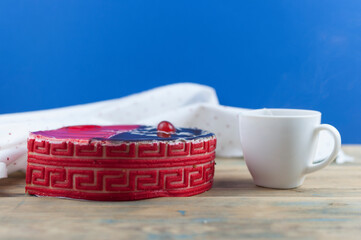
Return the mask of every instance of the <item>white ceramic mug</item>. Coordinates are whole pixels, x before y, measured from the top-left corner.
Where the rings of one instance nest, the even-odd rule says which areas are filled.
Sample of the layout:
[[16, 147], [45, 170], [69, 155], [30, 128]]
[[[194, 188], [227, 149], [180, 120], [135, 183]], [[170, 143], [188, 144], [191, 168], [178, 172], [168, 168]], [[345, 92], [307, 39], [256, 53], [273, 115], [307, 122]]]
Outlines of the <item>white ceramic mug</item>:
[[[303, 183], [306, 174], [316, 171], [326, 166], [335, 159], [341, 147], [341, 138], [337, 129], [330, 125], [326, 124], [321, 124], [321, 112], [309, 110], [285, 109], [260, 109], [258, 110], [251, 110], [240, 114], [240, 132], [241, 142], [245, 160], [248, 168], [256, 185], [264, 187], [284, 189], [299, 187]], [[327, 131], [334, 137], [334, 147], [329, 157], [317, 163], [313, 163], [316, 151], [319, 136], [319, 132], [324, 130]]]

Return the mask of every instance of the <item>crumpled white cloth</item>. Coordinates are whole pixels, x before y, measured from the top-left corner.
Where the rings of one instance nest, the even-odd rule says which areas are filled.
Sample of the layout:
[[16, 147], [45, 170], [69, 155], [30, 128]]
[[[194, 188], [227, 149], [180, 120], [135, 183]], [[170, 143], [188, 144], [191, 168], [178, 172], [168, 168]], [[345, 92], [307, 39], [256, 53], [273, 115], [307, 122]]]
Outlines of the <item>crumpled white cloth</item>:
[[[176, 126], [189, 127], [196, 127], [208, 130], [216, 134], [217, 138], [217, 156], [224, 157], [241, 157], [242, 153], [239, 136], [238, 114], [248, 109], [223, 106], [219, 104], [215, 90], [207, 86], [191, 83], [180, 83], [160, 87], [147, 91], [117, 99], [48, 110], [0, 115], [0, 178], [5, 178], [8, 174], [18, 170], [25, 170], [27, 155], [26, 142], [30, 131], [53, 129], [71, 125], [88, 124], [106, 125], [119, 124], [133, 124], [156, 125], [163, 120], [168, 120]], [[329, 135], [321, 133], [316, 160], [327, 156], [331, 151], [333, 143]], [[342, 163], [346, 158], [343, 154], [343, 159], [339, 159]]]

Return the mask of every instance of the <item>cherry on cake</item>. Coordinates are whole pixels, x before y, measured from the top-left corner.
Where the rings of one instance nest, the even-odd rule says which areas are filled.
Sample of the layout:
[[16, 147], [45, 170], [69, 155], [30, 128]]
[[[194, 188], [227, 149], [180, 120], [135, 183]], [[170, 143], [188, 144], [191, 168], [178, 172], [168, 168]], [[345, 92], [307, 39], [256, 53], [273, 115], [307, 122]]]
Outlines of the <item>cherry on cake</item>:
[[179, 197], [196, 195], [209, 190], [213, 182], [215, 159], [216, 138], [214, 134], [204, 130], [192, 128], [176, 128], [169, 122], [163, 121], [157, 127], [140, 125], [124, 125], [102, 126], [92, 125], [70, 126], [54, 130], [31, 132], [28, 141], [28, 161], [26, 177], [26, 192], [31, 195], [61, 197], [79, 199], [107, 201], [134, 200], [158, 197]]

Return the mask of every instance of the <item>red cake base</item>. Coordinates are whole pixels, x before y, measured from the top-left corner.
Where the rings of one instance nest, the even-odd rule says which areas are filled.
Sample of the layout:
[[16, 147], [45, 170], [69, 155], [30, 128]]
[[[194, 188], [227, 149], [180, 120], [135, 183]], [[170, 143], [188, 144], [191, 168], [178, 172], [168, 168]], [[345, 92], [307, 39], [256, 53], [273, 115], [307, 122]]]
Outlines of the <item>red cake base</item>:
[[61, 197], [92, 200], [107, 201], [133, 200], [157, 197], [168, 197], [189, 196], [201, 193], [211, 188], [213, 180], [214, 172], [216, 139], [214, 135], [199, 139], [186, 141], [141, 141], [131, 142], [98, 140], [86, 141], [76, 138], [62, 139], [46, 136], [46, 134], [31, 134], [28, 140], [28, 164], [26, 176], [26, 192], [32, 195]]

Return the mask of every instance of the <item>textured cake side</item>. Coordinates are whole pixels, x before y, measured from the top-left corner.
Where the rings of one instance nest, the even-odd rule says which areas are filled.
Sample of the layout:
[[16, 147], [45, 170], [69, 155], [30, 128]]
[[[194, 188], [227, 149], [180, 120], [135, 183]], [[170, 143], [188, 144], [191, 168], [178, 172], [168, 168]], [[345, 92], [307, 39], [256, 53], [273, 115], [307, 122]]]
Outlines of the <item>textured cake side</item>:
[[185, 141], [123, 142], [95, 141], [86, 142], [66, 141], [57, 141], [53, 139], [39, 138], [35, 135], [30, 135], [28, 142], [28, 162], [26, 178], [26, 192], [33, 195], [63, 197], [104, 201], [131, 200], [167, 196], [189, 196], [201, 193], [211, 188], [214, 174], [216, 138], [213, 136], [196, 140]]

